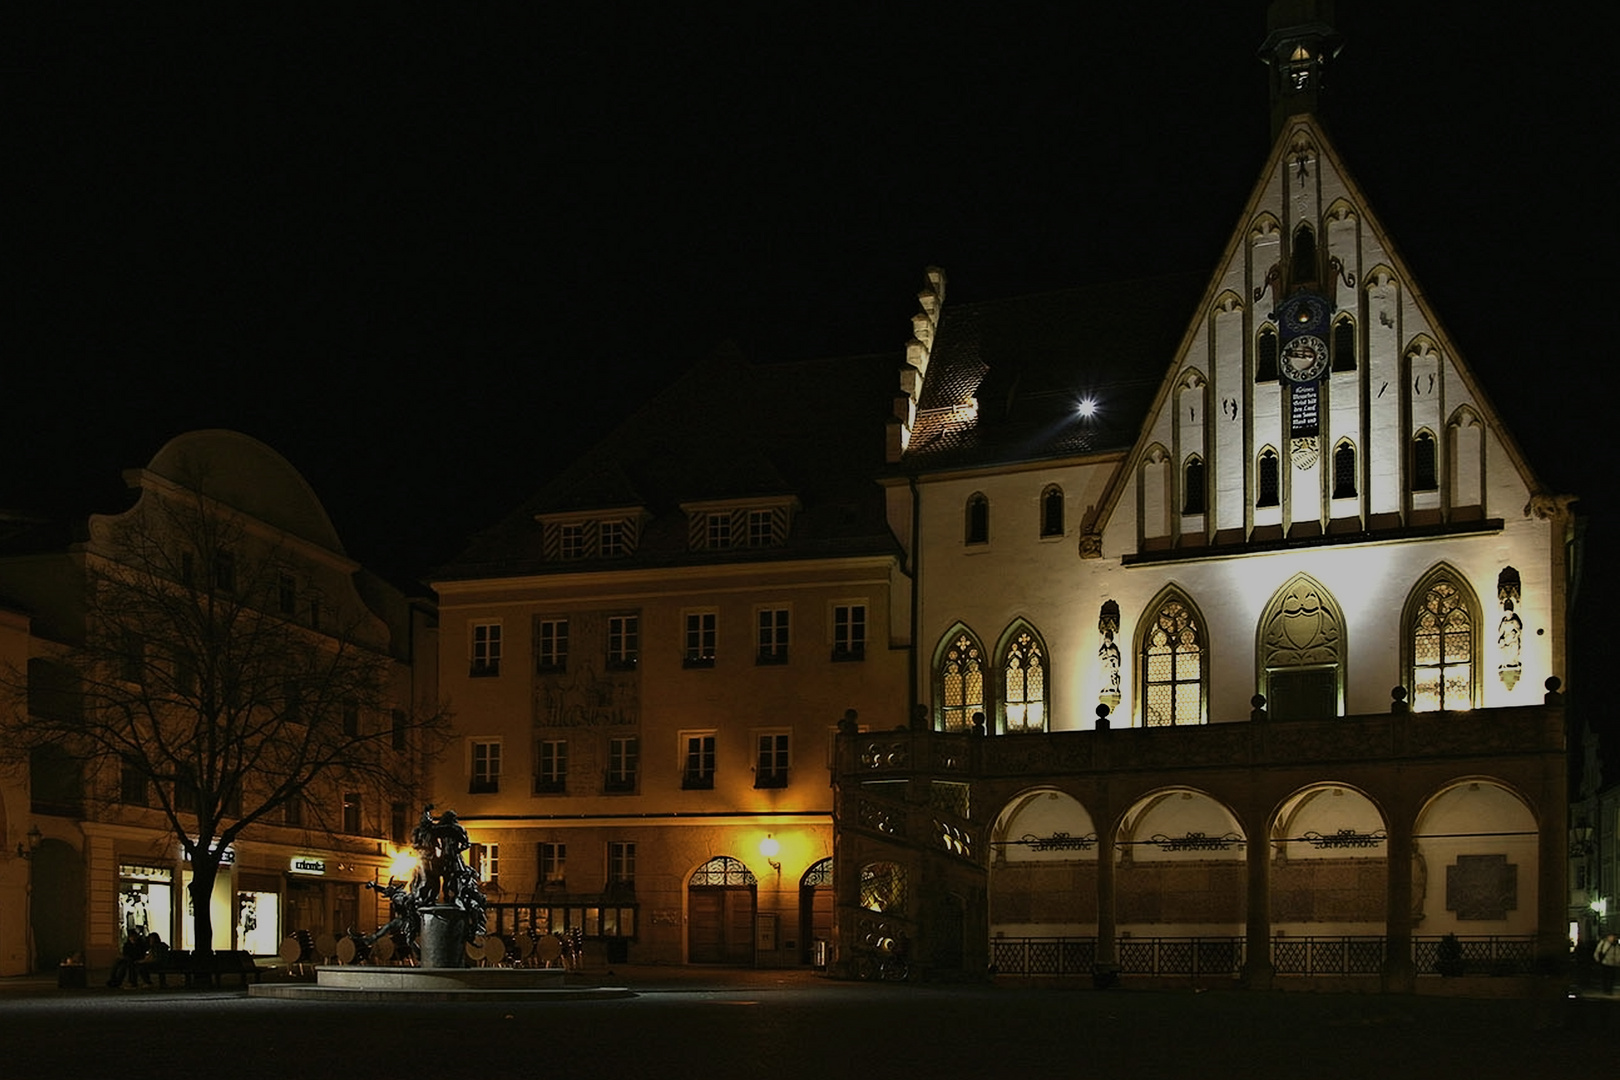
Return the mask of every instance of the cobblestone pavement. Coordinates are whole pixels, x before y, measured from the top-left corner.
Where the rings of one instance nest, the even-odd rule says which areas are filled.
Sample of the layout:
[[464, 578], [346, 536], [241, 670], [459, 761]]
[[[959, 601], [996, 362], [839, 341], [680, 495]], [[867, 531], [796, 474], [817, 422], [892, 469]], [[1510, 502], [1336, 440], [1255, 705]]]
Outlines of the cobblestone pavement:
[[832, 982], [813, 973], [621, 966], [588, 975], [638, 992], [618, 1001], [377, 1006], [263, 1000], [236, 990], [153, 990], [59, 990], [53, 980], [0, 980], [0, 1066], [6, 1077], [178, 1077], [227, 1075], [248, 1080], [425, 1075], [438, 1080], [564, 1077], [568, 1080], [682, 1077], [964, 1076], [1057, 1075], [1353, 1078], [1406, 1077], [1424, 1072], [1477, 1079], [1587, 1076], [1611, 1059], [1620, 1000], [1545, 994], [1534, 1000], [1210, 990], [1148, 991], [994, 985], [925, 986]]

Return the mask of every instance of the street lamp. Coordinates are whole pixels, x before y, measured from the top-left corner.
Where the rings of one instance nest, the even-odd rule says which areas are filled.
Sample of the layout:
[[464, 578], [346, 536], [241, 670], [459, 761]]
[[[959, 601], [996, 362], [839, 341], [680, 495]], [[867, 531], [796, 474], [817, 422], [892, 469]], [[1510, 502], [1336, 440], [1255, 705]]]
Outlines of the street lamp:
[[27, 860], [31, 860], [42, 842], [43, 836], [37, 825], [31, 825], [25, 836], [26, 844], [20, 840], [17, 846], [17, 857]]
[[780, 844], [774, 838], [773, 834], [768, 833], [760, 845], [760, 851], [766, 858], [767, 864], [780, 876], [782, 865], [776, 858], [780, 850]]

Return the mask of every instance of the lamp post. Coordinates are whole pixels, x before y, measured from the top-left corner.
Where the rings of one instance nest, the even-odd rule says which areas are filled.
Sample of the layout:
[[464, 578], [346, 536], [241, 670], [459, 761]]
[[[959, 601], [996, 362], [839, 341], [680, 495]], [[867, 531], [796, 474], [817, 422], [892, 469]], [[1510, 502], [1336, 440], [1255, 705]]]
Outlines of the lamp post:
[[17, 856], [27, 862], [25, 885], [24, 919], [25, 963], [28, 971], [33, 972], [36, 968], [36, 961], [32, 920], [32, 896], [33, 878], [32, 861], [43, 841], [43, 835], [36, 824], [31, 824], [25, 836], [25, 840], [17, 844]]

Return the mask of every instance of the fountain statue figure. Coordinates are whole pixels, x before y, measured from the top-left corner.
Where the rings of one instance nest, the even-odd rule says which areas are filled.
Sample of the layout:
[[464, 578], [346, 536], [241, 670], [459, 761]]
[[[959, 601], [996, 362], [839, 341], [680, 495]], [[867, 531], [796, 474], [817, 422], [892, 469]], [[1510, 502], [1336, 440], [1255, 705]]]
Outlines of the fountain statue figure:
[[486, 928], [485, 901], [476, 873], [461, 855], [471, 847], [465, 827], [461, 826], [454, 811], [446, 810], [434, 819], [432, 804], [426, 805], [412, 834], [412, 844], [418, 858], [407, 883], [391, 879], [387, 885], [367, 884], [389, 898], [391, 920], [363, 939], [368, 946], [390, 934], [400, 937], [407, 948], [421, 955], [424, 914], [453, 917], [466, 943], [482, 938]]

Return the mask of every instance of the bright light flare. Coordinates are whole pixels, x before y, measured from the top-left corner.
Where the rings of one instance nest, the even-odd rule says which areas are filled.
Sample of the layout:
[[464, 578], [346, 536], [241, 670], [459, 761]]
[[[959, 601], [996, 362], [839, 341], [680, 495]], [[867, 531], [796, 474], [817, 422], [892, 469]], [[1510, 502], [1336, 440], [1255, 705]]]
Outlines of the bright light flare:
[[405, 881], [409, 880], [418, 867], [419, 859], [417, 854], [414, 850], [402, 849], [395, 852], [389, 867], [390, 880]]
[[1076, 406], [1076, 411], [1079, 416], [1089, 419], [1096, 415], [1098, 408], [1097, 401], [1093, 398], [1088, 396], [1080, 399]]

